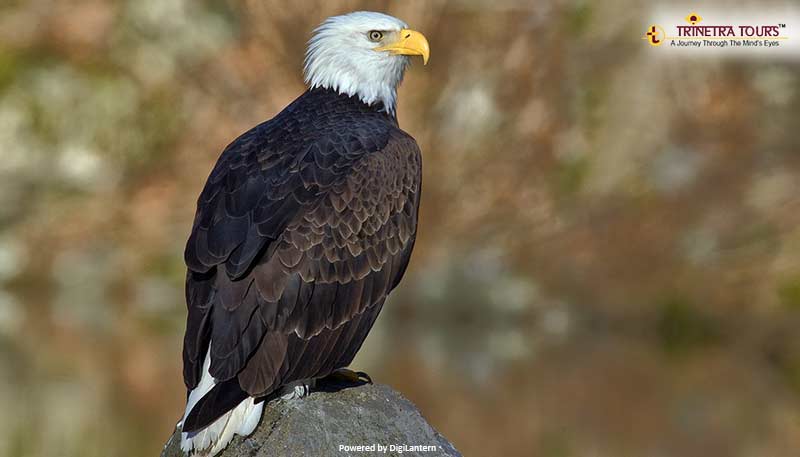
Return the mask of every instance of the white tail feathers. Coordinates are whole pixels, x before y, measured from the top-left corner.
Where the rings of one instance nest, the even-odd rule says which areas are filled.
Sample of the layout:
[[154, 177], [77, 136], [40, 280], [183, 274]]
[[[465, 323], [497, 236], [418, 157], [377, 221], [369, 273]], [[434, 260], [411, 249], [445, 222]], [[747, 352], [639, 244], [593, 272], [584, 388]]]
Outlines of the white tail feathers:
[[[181, 449], [189, 455], [201, 457], [211, 457], [222, 451], [230, 442], [236, 434], [247, 436], [254, 431], [261, 417], [264, 403], [254, 403], [254, 398], [249, 397], [207, 427], [199, 431], [190, 433], [181, 433]], [[192, 409], [202, 397], [213, 388], [216, 382], [209, 373], [210, 361], [210, 348], [204, 360], [202, 377], [197, 387], [190, 392], [185, 412], [180, 425], [182, 425]]]

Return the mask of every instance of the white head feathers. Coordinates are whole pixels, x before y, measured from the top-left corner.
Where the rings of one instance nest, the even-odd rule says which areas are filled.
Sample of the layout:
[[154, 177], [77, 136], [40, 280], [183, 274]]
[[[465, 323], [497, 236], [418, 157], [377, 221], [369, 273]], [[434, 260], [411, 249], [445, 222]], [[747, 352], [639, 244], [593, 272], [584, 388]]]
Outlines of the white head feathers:
[[331, 17], [325, 20], [314, 32], [309, 44], [305, 59], [304, 72], [304, 79], [309, 88], [328, 88], [349, 96], [357, 95], [366, 105], [382, 102], [385, 110], [393, 114], [395, 110], [397, 90], [409, 61], [409, 56], [374, 51], [379, 44], [370, 39], [370, 32], [396, 33], [408, 26], [404, 22], [391, 16], [374, 12], [354, 12], [344, 15]]

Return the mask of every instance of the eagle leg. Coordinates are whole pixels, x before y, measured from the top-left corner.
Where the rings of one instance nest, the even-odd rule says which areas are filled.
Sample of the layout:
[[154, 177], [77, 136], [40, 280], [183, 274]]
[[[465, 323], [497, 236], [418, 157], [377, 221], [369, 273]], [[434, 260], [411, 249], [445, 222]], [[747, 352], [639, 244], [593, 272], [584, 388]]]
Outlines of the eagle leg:
[[289, 400], [297, 398], [302, 398], [310, 394], [311, 390], [315, 387], [316, 381], [312, 379], [308, 380], [298, 381], [283, 386], [280, 392], [281, 399], [285, 400]]

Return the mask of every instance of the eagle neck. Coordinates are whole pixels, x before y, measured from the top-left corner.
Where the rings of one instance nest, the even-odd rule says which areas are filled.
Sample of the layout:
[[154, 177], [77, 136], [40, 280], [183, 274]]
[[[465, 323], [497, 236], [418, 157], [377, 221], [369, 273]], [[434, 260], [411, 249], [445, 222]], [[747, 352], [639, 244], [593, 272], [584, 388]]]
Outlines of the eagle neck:
[[348, 95], [332, 89], [318, 87], [307, 90], [301, 99], [306, 99], [310, 102], [322, 107], [329, 107], [334, 105], [341, 109], [345, 109], [348, 111], [362, 113], [382, 117], [394, 124], [397, 125], [397, 119], [394, 109], [390, 112], [386, 110], [381, 102], [376, 102], [369, 104], [364, 102], [356, 95]]

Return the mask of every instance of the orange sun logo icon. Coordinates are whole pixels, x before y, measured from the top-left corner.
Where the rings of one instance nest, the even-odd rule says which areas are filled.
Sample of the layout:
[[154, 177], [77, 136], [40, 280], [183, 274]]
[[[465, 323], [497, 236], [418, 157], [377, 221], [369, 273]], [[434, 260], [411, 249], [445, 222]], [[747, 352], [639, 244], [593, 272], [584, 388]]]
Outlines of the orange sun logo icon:
[[687, 15], [685, 19], [686, 21], [692, 25], [696, 25], [697, 23], [702, 21], [702, 17], [698, 14], [696, 13], [692, 13], [688, 15]]

